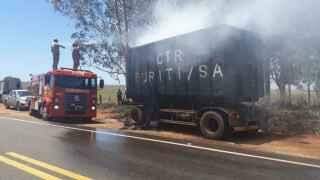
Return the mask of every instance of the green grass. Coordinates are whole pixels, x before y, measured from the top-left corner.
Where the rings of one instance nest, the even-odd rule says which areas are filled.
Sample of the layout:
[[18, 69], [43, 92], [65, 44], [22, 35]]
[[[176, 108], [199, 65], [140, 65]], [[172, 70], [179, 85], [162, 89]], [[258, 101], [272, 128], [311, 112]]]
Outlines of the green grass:
[[112, 85], [108, 85], [103, 89], [98, 90], [98, 100], [99, 102], [99, 97], [101, 94], [102, 98], [102, 104], [108, 104], [113, 105], [117, 104], [117, 92], [120, 87], [124, 93], [124, 86]]
[[[291, 104], [298, 107], [302, 107], [307, 105], [307, 91], [298, 90], [294, 89], [296, 90], [292, 90], [291, 97]], [[275, 103], [280, 102], [280, 95], [279, 90], [272, 90], [271, 93], [271, 103]], [[319, 106], [320, 104], [320, 100], [319, 98], [314, 91], [311, 91], [311, 105], [314, 106]], [[287, 101], [288, 99], [288, 92], [287, 94]]]
[[[117, 92], [120, 87], [124, 93], [125, 86], [117, 85], [106, 85], [105, 88], [98, 91], [98, 101], [99, 99], [99, 95], [103, 96], [102, 97], [102, 104], [112, 106], [117, 104]], [[306, 91], [296, 90], [292, 90], [292, 105], [299, 107], [306, 105], [307, 101], [307, 93]], [[271, 93], [271, 103], [277, 104], [277, 102], [280, 102], [280, 98], [279, 91], [277, 90], [272, 90]], [[313, 91], [312, 90], [311, 97], [311, 104], [314, 106], [318, 106], [320, 105], [320, 101], [319, 97], [317, 97], [315, 92]]]

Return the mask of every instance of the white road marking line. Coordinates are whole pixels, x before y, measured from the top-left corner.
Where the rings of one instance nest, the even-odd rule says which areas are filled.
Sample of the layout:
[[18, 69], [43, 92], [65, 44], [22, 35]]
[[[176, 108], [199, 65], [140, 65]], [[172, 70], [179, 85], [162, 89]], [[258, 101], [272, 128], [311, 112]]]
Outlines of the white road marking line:
[[253, 155], [249, 154], [230, 151], [212, 148], [205, 147], [201, 146], [191, 145], [180, 143], [170, 141], [153, 139], [151, 138], [147, 138], [123, 134], [104, 131], [98, 131], [92, 130], [73, 127], [60, 125], [50, 124], [41, 122], [37, 122], [26, 120], [14, 118], [4, 117], [0, 117], [0, 119], [5, 119], [3, 120], [10, 119], [16, 121], [22, 122], [39, 125], [46, 126], [57, 127], [61, 128], [74, 130], [87, 132], [91, 132], [95, 133], [108, 135], [113, 136], [128, 138], [132, 139], [145, 141], [154, 142], [165, 144], [175, 145], [177, 146], [190, 148], [199, 150], [203, 150], [207, 151], [214, 152], [222, 153], [232, 155], [244, 157], [259, 159], [271, 161], [284, 163], [294, 165], [316, 168], [320, 169], [320, 165], [314, 164], [295, 161], [286, 160], [278, 158], [274, 158], [265, 156]]

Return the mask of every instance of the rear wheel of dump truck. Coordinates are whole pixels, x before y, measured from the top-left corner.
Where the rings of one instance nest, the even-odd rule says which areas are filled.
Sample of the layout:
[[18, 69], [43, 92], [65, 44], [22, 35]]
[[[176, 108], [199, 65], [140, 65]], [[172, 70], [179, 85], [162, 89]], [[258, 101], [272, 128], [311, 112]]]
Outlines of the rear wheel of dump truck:
[[199, 124], [201, 132], [206, 138], [215, 139], [222, 139], [227, 136], [229, 127], [228, 126], [228, 125], [221, 114], [218, 113], [213, 111], [206, 111], [201, 117]]
[[142, 110], [138, 107], [133, 107], [130, 113], [130, 116], [135, 123], [138, 124], [142, 123], [143, 115], [143, 114]]

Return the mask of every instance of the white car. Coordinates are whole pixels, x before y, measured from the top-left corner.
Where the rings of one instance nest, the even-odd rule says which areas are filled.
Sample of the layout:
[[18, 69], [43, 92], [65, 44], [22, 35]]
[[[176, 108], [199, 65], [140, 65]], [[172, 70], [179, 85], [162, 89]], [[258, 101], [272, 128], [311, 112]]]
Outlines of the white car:
[[8, 96], [7, 97], [4, 103], [7, 109], [8, 108], [14, 108], [19, 111], [23, 109], [29, 109], [30, 103], [32, 97], [31, 93], [27, 90], [12, 90]]

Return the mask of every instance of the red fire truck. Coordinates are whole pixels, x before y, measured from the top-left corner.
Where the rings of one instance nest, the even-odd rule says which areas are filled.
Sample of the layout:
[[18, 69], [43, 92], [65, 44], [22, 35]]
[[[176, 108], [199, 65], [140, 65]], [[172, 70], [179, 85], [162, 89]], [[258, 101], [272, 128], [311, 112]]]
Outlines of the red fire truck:
[[[44, 120], [58, 119], [75, 118], [88, 121], [95, 117], [96, 117], [97, 89], [97, 75], [90, 71], [67, 69], [69, 68], [62, 68], [60, 69], [47, 72], [49, 73], [33, 76], [31, 80], [31, 90], [33, 97], [30, 106], [30, 115], [40, 115]], [[104, 80], [99, 80], [99, 87], [103, 88], [104, 84]]]

